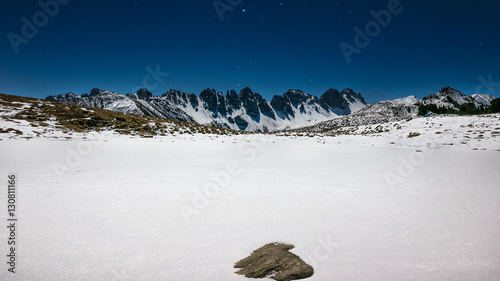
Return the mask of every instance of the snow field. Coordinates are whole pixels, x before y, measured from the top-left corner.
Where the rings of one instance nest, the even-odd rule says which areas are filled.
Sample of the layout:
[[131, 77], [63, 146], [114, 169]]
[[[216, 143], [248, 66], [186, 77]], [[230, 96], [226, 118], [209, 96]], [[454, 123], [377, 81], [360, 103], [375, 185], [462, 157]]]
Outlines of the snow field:
[[[292, 251], [314, 266], [315, 274], [309, 280], [495, 280], [500, 274], [500, 189], [499, 183], [500, 152], [463, 150], [457, 148], [437, 149], [389, 147], [375, 147], [322, 142], [316, 138], [280, 138], [272, 136], [250, 136], [222, 137], [195, 135], [181, 139], [172, 137], [149, 139], [104, 138], [96, 141], [59, 141], [41, 140], [0, 142], [0, 170], [5, 178], [8, 172], [16, 172], [19, 178], [19, 252], [18, 273], [13, 277], [2, 271], [0, 279], [25, 280], [249, 280], [234, 273], [233, 264], [267, 242], [286, 242], [297, 246]], [[0, 230], [0, 241], [6, 241], [6, 232]], [[0, 254], [5, 258], [7, 249], [4, 242]], [[6, 202], [6, 193], [0, 193], [0, 202]], [[6, 212], [1, 212], [0, 220], [6, 221]]]

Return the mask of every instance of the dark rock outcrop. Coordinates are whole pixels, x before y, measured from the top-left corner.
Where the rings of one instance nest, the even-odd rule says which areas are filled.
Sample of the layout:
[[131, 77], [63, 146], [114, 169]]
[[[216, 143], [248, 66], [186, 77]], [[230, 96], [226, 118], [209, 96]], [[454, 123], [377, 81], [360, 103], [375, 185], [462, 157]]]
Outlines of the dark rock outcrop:
[[334, 88], [330, 88], [320, 97], [320, 101], [326, 105], [331, 107], [333, 108], [338, 107], [342, 109], [344, 109], [348, 106], [347, 102], [343, 97], [343, 96], [338, 90]]
[[92, 96], [96, 96], [102, 93], [103, 91], [97, 88], [93, 88], [91, 91], [89, 96], [92, 97]]
[[138, 90], [137, 95], [138, 99], [145, 100], [147, 101], [148, 100], [152, 97], [153, 97], [153, 94], [146, 89], [144, 88], [142, 88]]
[[241, 269], [235, 273], [243, 275], [249, 278], [261, 278], [270, 277], [278, 281], [286, 281], [302, 279], [310, 277], [314, 274], [314, 269], [297, 256], [289, 251], [295, 247], [293, 245], [277, 243], [270, 243], [256, 250], [248, 257], [237, 262], [234, 267]]

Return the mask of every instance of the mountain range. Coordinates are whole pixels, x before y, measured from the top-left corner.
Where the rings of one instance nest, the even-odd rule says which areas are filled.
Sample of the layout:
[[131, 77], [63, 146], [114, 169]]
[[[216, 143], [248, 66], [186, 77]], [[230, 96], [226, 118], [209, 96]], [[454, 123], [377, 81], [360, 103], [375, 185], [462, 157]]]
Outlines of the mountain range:
[[95, 88], [88, 94], [78, 95], [70, 93], [47, 97], [46, 100], [70, 103], [84, 106], [155, 117], [167, 118], [224, 128], [258, 132], [277, 131], [302, 127], [314, 124], [337, 117], [351, 114], [367, 106], [367, 104], [362, 96], [350, 89], [339, 90], [332, 88], [327, 90], [320, 98], [297, 90], [290, 90], [282, 95], [276, 95], [268, 102], [259, 94], [246, 87], [237, 94], [235, 90], [228, 91], [225, 95], [212, 89], [205, 89], [198, 95], [171, 90], [160, 96], [155, 96], [146, 89], [140, 89], [137, 93], [125, 95], [110, 91], [105, 91]]
[[414, 96], [368, 104], [361, 95], [350, 89], [339, 91], [332, 87], [319, 97], [308, 94], [300, 90], [290, 90], [282, 95], [276, 95], [268, 102], [259, 94], [246, 87], [237, 94], [235, 90], [228, 91], [225, 95], [212, 89], [205, 89], [198, 95], [171, 90], [160, 96], [155, 96], [146, 89], [140, 89], [137, 93], [125, 95], [110, 91], [105, 91], [95, 88], [88, 94], [78, 95], [70, 93], [47, 97], [46, 100], [70, 103], [78, 105], [128, 113], [171, 119], [224, 128], [256, 132], [279, 131], [306, 127], [310, 130], [322, 130], [338, 126], [368, 124], [393, 121], [407, 118], [418, 113], [419, 107], [432, 105], [458, 112], [460, 105], [471, 104], [477, 107], [487, 106], [496, 98], [486, 94], [477, 94], [468, 96], [455, 89], [448, 87], [442, 88], [439, 92], [420, 99]]
[[[427, 96], [422, 99], [412, 96], [391, 100], [381, 101], [377, 103], [371, 104], [350, 115], [333, 119], [299, 129], [305, 131], [328, 131], [342, 127], [367, 125], [391, 122], [412, 118], [417, 115], [420, 109], [433, 104], [436, 108], [449, 110], [447, 111], [459, 113], [461, 107], [465, 105], [472, 105], [477, 108], [483, 108], [489, 106], [496, 97], [486, 94], [476, 94], [468, 96], [455, 89], [448, 87], [444, 87], [439, 92]], [[434, 114], [432, 111], [428, 114]]]

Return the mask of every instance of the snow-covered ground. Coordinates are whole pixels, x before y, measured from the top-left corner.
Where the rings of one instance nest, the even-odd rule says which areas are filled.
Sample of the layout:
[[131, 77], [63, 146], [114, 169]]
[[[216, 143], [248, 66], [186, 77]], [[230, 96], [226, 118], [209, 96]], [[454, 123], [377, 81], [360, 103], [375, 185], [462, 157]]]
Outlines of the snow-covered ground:
[[[345, 143], [363, 145], [402, 147], [447, 148], [471, 150], [500, 150], [500, 114], [488, 114], [490, 115], [470, 116], [443, 116], [423, 117], [413, 118], [390, 122], [371, 124], [369, 120], [366, 120], [367, 116], [362, 116], [354, 117], [348, 122], [356, 125], [333, 126], [327, 123], [326, 129], [320, 126], [316, 127], [310, 127], [306, 130], [314, 135], [335, 135], [332, 141], [338, 143]], [[332, 120], [334, 123], [337, 119]]]
[[[242, 135], [177, 134], [151, 138], [132, 137], [109, 131], [98, 133], [77, 133], [61, 129], [53, 119], [44, 126], [34, 126], [29, 121], [6, 118], [0, 120], [0, 170], [7, 191], [7, 173], [16, 173], [18, 177], [17, 213], [18, 217], [16, 275], [7, 274], [7, 230], [0, 231], [1, 280], [247, 280], [234, 273], [233, 264], [268, 242], [281, 242], [295, 244], [294, 252], [315, 268], [315, 275], [307, 280], [497, 280], [500, 274], [500, 231], [500, 114], [480, 116], [442, 116], [402, 120], [381, 124], [342, 127], [326, 133], [308, 132]], [[7, 224], [7, 192], [0, 192], [0, 220]]]
[[[422, 129], [415, 125], [405, 132], [404, 125], [391, 136], [283, 137], [264, 135], [231, 136], [197, 135], [170, 136], [151, 139], [74, 134], [68, 140], [44, 138], [27, 140], [4, 137], [0, 144], [0, 176], [4, 178], [13, 171], [18, 177], [18, 253], [17, 273], [13, 276], [7, 274], [7, 231], [0, 231], [1, 279], [18, 280], [249, 280], [236, 274], [233, 264], [266, 243], [285, 242], [297, 246], [291, 250], [315, 268], [315, 274], [309, 280], [497, 280], [500, 275], [500, 155], [497, 138], [488, 131], [487, 142], [473, 140], [479, 151], [460, 143], [464, 137], [426, 132], [426, 119], [417, 119]], [[0, 192], [0, 220], [6, 223], [6, 192]], [[421, 136], [407, 138], [408, 131], [421, 131]], [[454, 140], [458, 145], [438, 145]]]

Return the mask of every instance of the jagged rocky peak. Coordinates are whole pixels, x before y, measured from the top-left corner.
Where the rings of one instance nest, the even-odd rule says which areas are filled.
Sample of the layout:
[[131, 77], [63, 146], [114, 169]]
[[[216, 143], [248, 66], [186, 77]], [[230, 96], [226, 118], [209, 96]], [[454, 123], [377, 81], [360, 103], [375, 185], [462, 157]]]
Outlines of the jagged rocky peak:
[[[72, 94], [58, 95], [49, 99], [129, 113], [168, 118], [184, 121], [227, 128], [256, 131], [281, 130], [298, 127], [349, 114], [365, 105], [359, 102], [363, 98], [351, 90], [345, 90], [341, 93], [333, 88], [328, 90], [323, 98], [330, 96], [333, 101], [325, 103], [316, 96], [311, 95], [300, 90], [291, 89], [281, 95], [275, 95], [269, 103], [260, 94], [253, 91], [248, 86], [237, 92], [231, 89], [224, 94], [213, 89], [207, 88], [198, 95], [186, 93], [172, 89], [160, 96], [155, 96], [146, 89], [140, 89], [135, 93], [124, 95], [94, 88], [88, 96], [80, 96]], [[351, 102], [351, 97], [357, 102]]]
[[364, 99], [361, 95], [360, 93], [357, 93], [352, 90], [353, 89], [347, 88], [340, 92], [345, 95], [347, 99], [348, 99], [352, 102], [355, 102], [357, 98], [358, 99], [363, 103], [366, 104], [365, 100]]
[[331, 87], [333, 88], [329, 88], [328, 91], [327, 89], [323, 95], [340, 95], [340, 91], [338, 89]]
[[427, 99], [440, 98], [446, 97], [445, 98], [449, 97], [455, 100], [455, 99], [460, 98], [466, 97], [468, 96], [455, 89], [450, 87], [443, 87], [438, 93], [430, 95], [423, 99]]
[[260, 111], [263, 115], [268, 117], [274, 120], [276, 120], [276, 116], [274, 112], [272, 107], [270, 105], [260, 94], [256, 93], [255, 94], [255, 98], [256, 100]]
[[226, 97], [228, 101], [229, 106], [236, 110], [241, 108], [241, 102], [239, 99], [238, 95], [235, 90], [230, 90], [226, 95]]
[[224, 97], [221, 92], [217, 93], [215, 89], [209, 89], [207, 88], [201, 92], [200, 96], [199, 96], [201, 100], [205, 102], [205, 108], [210, 111], [212, 112], [214, 117], [217, 116], [217, 113], [221, 108], [220, 104], [225, 105], [225, 102]]
[[283, 97], [290, 99], [307, 99], [311, 97], [312, 97], [312, 95], [305, 93], [302, 90], [298, 89], [291, 89], [282, 95], [285, 96]]
[[348, 88], [344, 88], [346, 89], [343, 89], [341, 93], [344, 94], [352, 96], [359, 96], [359, 94], [355, 93], [352, 89]]
[[105, 91], [100, 90], [102, 89], [97, 88], [93, 88], [90, 93], [89, 95], [90, 97], [99, 95], [103, 93]]
[[259, 97], [261, 102], [263, 100], [261, 96], [257, 94], [254, 93], [249, 87], [245, 87], [240, 91], [239, 95], [238, 95], [242, 105], [246, 110], [247, 113], [252, 119], [257, 120], [260, 114], [259, 105]]
[[177, 96], [177, 97], [187, 95], [189, 94], [185, 93], [184, 93], [178, 90], [172, 89], [170, 89], [170, 90], [166, 92], [163, 95], [162, 93], [162, 97], [166, 97]]
[[355, 92], [349, 88], [344, 89], [340, 92], [334, 88], [330, 88], [320, 97], [320, 101], [325, 105], [331, 108], [341, 109], [342, 110], [346, 110], [350, 107], [350, 103], [360, 103], [366, 105], [368, 105], [364, 99], [360, 94]]
[[185, 105], [189, 103], [194, 106], [198, 106], [198, 99], [196, 95], [191, 93], [185, 93], [178, 90], [171, 89], [167, 92], [161, 95], [161, 97], [166, 99], [172, 102], [177, 105]]
[[438, 93], [438, 94], [445, 95], [460, 94], [465, 96], [466, 95], [457, 90], [451, 87], [443, 87]]
[[255, 97], [254, 92], [249, 87], [245, 87], [240, 91], [239, 96], [242, 99], [251, 99]]
[[52, 96], [52, 95], [47, 97], [46, 100], [53, 101], [64, 102], [75, 103], [75, 101], [81, 98], [80, 96], [73, 93], [74, 92], [69, 92], [69, 93]]
[[343, 94], [338, 91], [338, 90], [334, 88], [330, 88], [320, 97], [320, 101], [325, 104], [332, 108], [335, 108], [346, 109], [349, 105], [345, 99], [344, 100]]
[[290, 120], [294, 118], [295, 116], [294, 112], [293, 111], [291, 103], [289, 103], [287, 98], [285, 97], [286, 93], [285, 94], [281, 96], [277, 95], [274, 96], [270, 102], [270, 104], [274, 109], [278, 115], [281, 119], [286, 119]]
[[204, 89], [200, 94], [200, 99], [206, 102], [210, 102], [208, 103], [215, 101], [216, 103], [217, 99], [217, 93], [215, 89], [211, 89], [207, 88], [208, 89]]
[[298, 89], [291, 89], [282, 96], [291, 103], [295, 108], [299, 108], [302, 104], [306, 104], [310, 102], [317, 102], [318, 98], [309, 94], [305, 93], [302, 91]]
[[423, 104], [436, 104], [443, 107], [455, 107], [454, 103], [460, 105], [466, 103], [475, 103], [475, 101], [472, 97], [468, 96], [453, 88], [449, 87], [443, 87], [438, 93], [432, 94], [423, 98]]
[[138, 90], [136, 94], [138, 99], [144, 100], [148, 100], [152, 98], [150, 97], [154, 97], [152, 96], [154, 95], [145, 88], [142, 88]]

